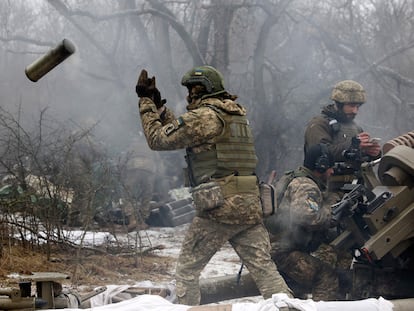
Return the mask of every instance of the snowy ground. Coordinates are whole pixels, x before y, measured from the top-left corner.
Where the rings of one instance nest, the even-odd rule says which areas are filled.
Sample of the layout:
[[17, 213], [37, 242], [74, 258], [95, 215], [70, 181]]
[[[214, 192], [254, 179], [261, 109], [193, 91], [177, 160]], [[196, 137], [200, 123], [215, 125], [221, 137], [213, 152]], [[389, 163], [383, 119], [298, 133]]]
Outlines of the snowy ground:
[[[152, 295], [145, 295], [134, 298], [126, 298], [126, 300], [118, 304], [111, 304], [111, 306], [105, 306], [109, 295], [105, 292], [92, 298], [90, 301], [93, 307], [87, 310], [127, 310], [142, 311], [146, 310], [163, 311], [183, 311], [188, 309], [181, 305], [171, 305], [167, 296], [163, 301], [160, 297]], [[180, 250], [181, 244], [189, 224], [173, 228], [163, 227], [164, 228], [155, 227], [139, 232], [140, 239], [144, 248], [151, 248], [156, 246], [163, 245], [163, 249], [153, 251], [160, 256], [165, 256], [177, 258]], [[330, 310], [364, 311], [368, 310], [387, 311], [392, 311], [393, 307], [392, 303], [383, 299], [368, 299], [360, 301], [348, 302], [318, 302], [316, 303], [311, 300], [290, 299], [285, 295], [287, 300], [283, 300], [286, 306], [286, 301], [290, 303], [299, 310], [325, 311]], [[240, 260], [229, 244], [226, 244], [211, 260], [202, 273], [201, 278], [205, 278], [230, 275], [236, 275], [240, 268]], [[245, 311], [276, 310], [275, 305], [276, 304], [275, 295], [273, 299], [264, 300], [261, 296], [247, 297], [219, 302], [219, 304], [232, 304], [232, 311]], [[110, 243], [115, 240], [109, 233], [101, 232], [88, 232], [83, 240], [85, 245], [94, 246]], [[126, 244], [136, 240], [136, 233], [133, 232], [128, 235], [122, 236], [117, 236], [118, 241], [123, 238]], [[79, 241], [79, 237], [85, 232], [72, 231], [67, 233], [75, 243]], [[143, 304], [141, 300], [135, 299], [157, 299], [162, 300], [162, 304], [157, 304], [151, 300], [147, 305]], [[139, 284], [126, 281], [124, 289]], [[151, 280], [141, 280], [141, 284], [148, 282], [147, 284], [156, 286], [161, 284], [152, 284]], [[171, 271], [171, 275], [174, 275], [174, 271]], [[108, 284], [108, 290], [112, 285]], [[70, 311], [79, 309], [67, 309]], [[128, 304], [126, 307], [124, 302]]]
[[[239, 258], [228, 243], [212, 258], [212, 259], [200, 276], [203, 278], [230, 275], [236, 274], [240, 268], [241, 262]], [[167, 248], [155, 252], [162, 256], [168, 256], [177, 258], [184, 235], [189, 225], [184, 225], [174, 228], [151, 228], [147, 233], [151, 241], [156, 241], [160, 244], [164, 244]]]
[[[140, 240], [144, 249], [162, 245], [162, 249], [155, 249], [152, 253], [162, 256], [167, 256], [173, 258], [178, 258], [178, 256], [183, 238], [188, 228], [189, 224], [176, 227], [153, 227], [139, 232]], [[201, 273], [201, 278], [206, 278], [232, 275], [236, 275], [240, 269], [241, 263], [240, 259], [228, 243], [226, 243], [219, 252], [215, 254], [209, 263]], [[83, 245], [94, 246], [101, 245], [106, 243], [110, 243], [115, 240], [110, 233], [104, 232], [88, 232], [84, 238]], [[125, 243], [132, 243], [136, 238], [136, 232], [132, 232], [127, 235], [121, 236], [117, 236], [118, 242], [121, 240]], [[259, 297], [251, 297], [223, 302], [223, 303], [246, 302], [255, 302], [263, 300], [260, 295]], [[73, 231], [69, 233], [72, 241], [76, 242], [80, 240], [80, 236], [85, 232], [77, 231]], [[170, 273], [174, 276], [175, 266], [172, 266]], [[152, 280], [142, 280], [143, 282]], [[125, 284], [128, 285], [135, 285], [133, 284]]]
[[[160, 256], [166, 256], [174, 258], [178, 258], [179, 253], [182, 241], [187, 230], [188, 224], [176, 227], [153, 227], [139, 232], [142, 250], [144, 249], [162, 245], [162, 249], [155, 249], [153, 253]], [[223, 276], [237, 273], [241, 264], [240, 260], [229, 244], [226, 244], [213, 258], [202, 273], [201, 277], [210, 277]], [[87, 232], [82, 243], [86, 246], [96, 246], [109, 243], [115, 240], [111, 234], [107, 232]], [[134, 243], [136, 232], [132, 232], [127, 235], [118, 235], [116, 240], [126, 243]], [[78, 231], [73, 231], [69, 233], [73, 242], [77, 243], [84, 232]], [[172, 275], [175, 272], [171, 271]]]

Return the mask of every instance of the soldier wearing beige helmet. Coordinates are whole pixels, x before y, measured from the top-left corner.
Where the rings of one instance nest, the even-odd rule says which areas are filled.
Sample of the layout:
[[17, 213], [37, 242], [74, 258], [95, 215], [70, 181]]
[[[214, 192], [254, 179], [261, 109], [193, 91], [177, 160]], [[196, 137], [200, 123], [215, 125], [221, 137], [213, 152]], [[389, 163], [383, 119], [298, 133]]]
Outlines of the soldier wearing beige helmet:
[[329, 190], [338, 190], [345, 183], [349, 183], [355, 178], [353, 170], [357, 171], [358, 167], [355, 163], [360, 164], [365, 161], [376, 159], [381, 156], [381, 148], [378, 139], [374, 139], [357, 124], [354, 119], [359, 112], [360, 107], [366, 102], [366, 94], [362, 85], [355, 81], [351, 80], [345, 80], [337, 83], [333, 88], [330, 98], [333, 102], [322, 108], [321, 114], [312, 118], [307, 125], [305, 132], [304, 152], [306, 153], [309, 147], [316, 144], [321, 143], [327, 144], [329, 150], [334, 157], [335, 162], [352, 163], [351, 170], [341, 169], [336, 169], [330, 181]]

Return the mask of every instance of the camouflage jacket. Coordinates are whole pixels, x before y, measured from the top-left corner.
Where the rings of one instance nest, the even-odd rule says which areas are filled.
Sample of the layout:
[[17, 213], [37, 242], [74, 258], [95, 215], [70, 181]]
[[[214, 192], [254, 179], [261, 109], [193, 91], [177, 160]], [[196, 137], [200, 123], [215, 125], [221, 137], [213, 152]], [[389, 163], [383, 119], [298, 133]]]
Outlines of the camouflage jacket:
[[289, 184], [284, 194], [278, 213], [278, 218], [282, 220], [280, 231], [271, 239], [277, 241], [277, 248], [284, 250], [294, 250], [311, 251], [321, 243], [330, 226], [331, 218], [331, 205], [336, 202], [335, 198], [325, 192], [325, 185], [322, 181], [312, 174], [307, 168], [301, 167], [299, 169], [306, 173], [306, 176], [295, 177]]
[[[161, 118], [153, 102], [148, 98], [140, 98], [139, 107], [143, 130], [150, 148], [154, 150], [174, 150], [178, 149], [191, 148], [194, 153], [201, 152], [214, 148], [216, 138], [223, 132], [223, 123], [216, 111], [206, 105], [213, 105], [225, 112], [232, 114], [245, 115], [246, 113], [245, 109], [237, 103], [231, 100], [213, 101], [212, 103], [208, 98], [201, 101], [197, 106], [192, 108], [177, 118], [174, 115], [167, 107]], [[223, 223], [236, 224], [254, 224], [262, 221], [260, 200], [258, 195], [254, 195], [250, 194], [246, 195], [237, 194], [225, 198], [225, 202], [223, 206], [206, 212], [199, 212], [198, 216], [212, 219]]]
[[[320, 115], [311, 119], [306, 128], [305, 133], [305, 151], [311, 146], [320, 143], [324, 143], [329, 145], [328, 147], [331, 153], [333, 154], [335, 162], [342, 162], [346, 160], [343, 156], [343, 151], [351, 147], [352, 138], [362, 132], [364, 130], [353, 121], [344, 123], [338, 114], [338, 112], [335, 108], [333, 103], [324, 107]], [[331, 120], [335, 120], [337, 121], [336, 125], [330, 125]]]

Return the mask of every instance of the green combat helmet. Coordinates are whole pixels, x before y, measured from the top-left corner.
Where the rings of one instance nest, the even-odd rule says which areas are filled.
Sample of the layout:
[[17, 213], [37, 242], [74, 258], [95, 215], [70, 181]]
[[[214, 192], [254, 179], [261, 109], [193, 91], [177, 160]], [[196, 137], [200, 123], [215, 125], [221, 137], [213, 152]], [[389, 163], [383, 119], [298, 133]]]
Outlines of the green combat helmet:
[[200, 66], [192, 69], [187, 72], [183, 77], [181, 83], [182, 85], [187, 87], [196, 84], [200, 84], [204, 86], [208, 94], [203, 96], [203, 98], [215, 96], [226, 92], [224, 86], [224, 80], [222, 74], [212, 66]]
[[366, 102], [366, 96], [365, 91], [362, 85], [352, 80], [345, 80], [338, 83], [334, 87], [330, 99], [336, 102], [341, 103], [357, 103], [362, 104]]

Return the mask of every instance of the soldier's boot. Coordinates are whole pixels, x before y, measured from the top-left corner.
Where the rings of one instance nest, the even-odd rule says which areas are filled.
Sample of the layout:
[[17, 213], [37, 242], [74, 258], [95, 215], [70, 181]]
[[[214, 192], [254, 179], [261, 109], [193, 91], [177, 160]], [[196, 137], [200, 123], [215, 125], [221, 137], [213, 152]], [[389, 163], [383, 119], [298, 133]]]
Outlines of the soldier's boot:
[[181, 304], [193, 306], [199, 305], [201, 300], [201, 296], [200, 289], [198, 285], [198, 282], [192, 281], [194, 282], [177, 281], [176, 288], [176, 296], [177, 294], [178, 303]]
[[331, 267], [326, 267], [326, 269], [322, 269], [316, 278], [315, 283], [312, 290], [312, 297], [315, 302], [320, 300], [327, 301], [337, 300], [338, 298], [339, 282], [338, 277], [334, 269], [330, 268]]

